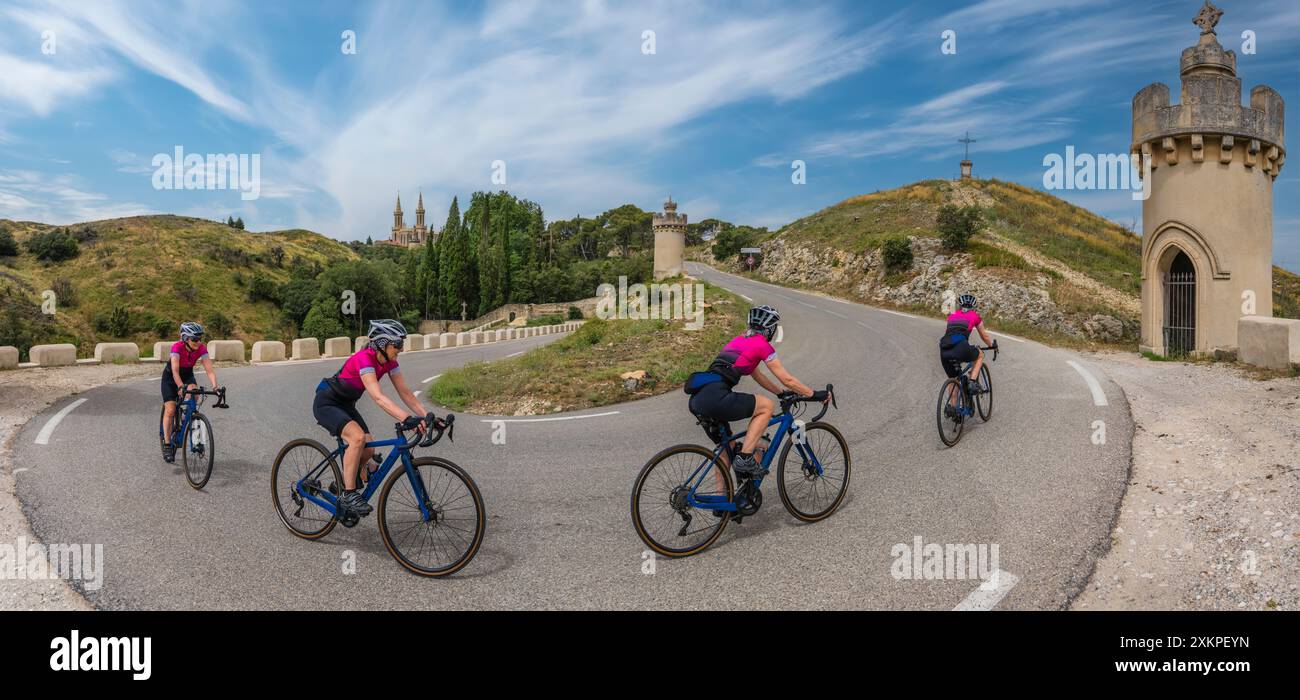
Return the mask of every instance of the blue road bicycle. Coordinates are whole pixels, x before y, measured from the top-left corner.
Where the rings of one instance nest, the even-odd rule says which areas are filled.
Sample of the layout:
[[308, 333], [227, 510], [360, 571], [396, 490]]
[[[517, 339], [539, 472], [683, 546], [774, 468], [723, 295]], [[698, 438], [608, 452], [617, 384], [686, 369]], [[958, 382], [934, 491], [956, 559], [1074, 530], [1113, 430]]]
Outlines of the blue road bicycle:
[[207, 395], [218, 397], [214, 407], [220, 409], [228, 409], [224, 386], [213, 391], [197, 387], [193, 389], [182, 388], [177, 400], [177, 409], [173, 414], [173, 419], [170, 442], [164, 439], [162, 424], [167, 412], [164, 405], [157, 424], [161, 451], [166, 460], [169, 446], [173, 461], [178, 453], [181, 457], [187, 482], [195, 490], [202, 490], [210, 478], [214, 461], [215, 449], [212, 429], [208, 418], [197, 409]]
[[[972, 382], [968, 377], [974, 361], [964, 364], [958, 377], [947, 379], [942, 386], [937, 405], [937, 420], [940, 437], [945, 445], [951, 447], [960, 440], [967, 420], [978, 413], [982, 421], [987, 422], [991, 416], [993, 405], [993, 390], [988, 361], [982, 365], [978, 381]], [[992, 345], [980, 349], [986, 352], [991, 349], [994, 353], [989, 361], [996, 361], [998, 354], [997, 342]]]
[[[647, 462], [634, 481], [631, 498], [631, 515], [637, 534], [653, 551], [668, 557], [684, 557], [703, 551], [716, 541], [730, 520], [738, 523], [757, 512], [762, 503], [761, 478], [745, 478], [734, 488], [729, 465], [746, 433], [731, 434], [729, 424], [697, 415], [697, 421], [716, 444], [712, 450], [693, 444], [681, 444], [663, 450]], [[820, 412], [806, 423], [798, 419], [812, 399], [784, 391], [779, 397], [781, 412], [773, 417], [767, 427], [774, 429], [759, 462], [768, 470], [779, 450], [776, 472], [779, 496], [787, 510], [800, 521], [815, 522], [829, 517], [840, 506], [847, 491], [851, 469], [848, 445], [838, 429], [820, 421], [830, 406], [823, 406]], [[836, 405], [831, 385], [826, 386], [832, 405]]]
[[[407, 570], [426, 577], [448, 576], [465, 567], [479, 550], [485, 531], [484, 504], [476, 484], [466, 471], [448, 460], [435, 457], [412, 457], [411, 452], [416, 447], [428, 448], [440, 440], [445, 431], [452, 440], [454, 415], [439, 420], [430, 412], [425, 418], [430, 429], [407, 440], [403, 423], [396, 424], [397, 438], [367, 443], [370, 448], [389, 447], [394, 448], [365, 482], [362, 495], [368, 502], [377, 490], [381, 494], [376, 513], [381, 536], [390, 554]], [[298, 438], [285, 445], [277, 456], [271, 474], [273, 500], [280, 519], [292, 533], [304, 539], [317, 540], [330, 533], [340, 521], [346, 527], [354, 527], [361, 518], [351, 511], [340, 517], [337, 506], [344, 486], [341, 468], [346, 445], [340, 438], [334, 452], [328, 452], [318, 441]], [[370, 465], [362, 465], [358, 479], [365, 474]]]

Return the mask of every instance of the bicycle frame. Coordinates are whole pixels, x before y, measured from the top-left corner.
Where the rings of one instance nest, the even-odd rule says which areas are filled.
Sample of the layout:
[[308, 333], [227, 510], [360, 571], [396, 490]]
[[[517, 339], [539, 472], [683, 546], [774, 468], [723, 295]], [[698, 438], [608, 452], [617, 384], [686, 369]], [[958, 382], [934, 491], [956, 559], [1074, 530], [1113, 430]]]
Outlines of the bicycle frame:
[[[685, 482], [691, 484], [685, 502], [693, 508], [736, 512], [738, 508], [735, 502], [723, 495], [697, 495], [696, 491], [714, 467], [721, 468], [720, 456], [725, 448], [729, 462], [736, 455], [732, 443], [743, 442], [748, 430], [737, 434], [727, 434], [721, 442], [715, 446], [712, 458], [698, 467]], [[769, 469], [772, 461], [786, 436], [794, 429], [796, 417], [788, 412], [784, 412], [771, 418], [766, 428], [776, 427], [771, 444], [765, 450], [761, 463], [764, 469]], [[802, 458], [811, 460], [819, 476], [824, 474], [820, 461], [813, 452], [810, 445], [795, 440], [794, 446]], [[762, 477], [754, 481], [756, 487], [761, 487]]]
[[[198, 403], [193, 394], [187, 394], [187, 398], [183, 401], [178, 401], [176, 410], [181, 412], [180, 416], [180, 420], [176, 421], [169, 445], [178, 449], [181, 445], [181, 441], [194, 415], [197, 411]], [[160, 423], [159, 429], [160, 437], [164, 434]]]
[[[400, 457], [417, 500], [423, 521], [427, 522], [434, 516], [427, 506], [427, 496], [423, 483], [413, 465], [408, 449], [394, 449], [368, 480], [362, 495], [368, 502]], [[321, 497], [310, 494], [304, 487], [304, 483], [314, 479], [327, 467], [331, 459], [337, 459], [341, 462], [347, 446], [340, 439], [338, 448], [295, 484], [295, 489], [300, 496], [322, 507], [333, 515], [338, 516], [337, 505], [338, 497], [326, 490], [317, 491]], [[406, 441], [400, 438], [365, 443], [365, 447], [371, 448], [384, 447], [399, 447], [405, 445]]]

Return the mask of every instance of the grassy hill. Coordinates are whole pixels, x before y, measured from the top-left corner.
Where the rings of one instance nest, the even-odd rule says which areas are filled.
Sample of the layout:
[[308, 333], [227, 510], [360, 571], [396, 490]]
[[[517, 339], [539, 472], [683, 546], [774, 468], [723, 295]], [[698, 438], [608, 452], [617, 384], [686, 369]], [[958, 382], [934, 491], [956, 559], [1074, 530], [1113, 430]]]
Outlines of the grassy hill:
[[[276, 305], [259, 297], [256, 290], [269, 282], [278, 285], [288, 280], [290, 267], [295, 264], [321, 264], [358, 257], [348, 246], [319, 234], [299, 229], [257, 233], [231, 228], [222, 223], [188, 217], [156, 215], [98, 221], [62, 227], [30, 222], [0, 221], [16, 238], [22, 253], [15, 257], [0, 257], [0, 295], [11, 308], [0, 322], [0, 330], [11, 336], [0, 343], [26, 345], [45, 342], [75, 342], [85, 354], [98, 342], [125, 340], [138, 343], [146, 354], [154, 341], [175, 337], [180, 321], [194, 319], [211, 326], [229, 322], [229, 332], [212, 335], [250, 340], [282, 339], [289, 331]], [[79, 255], [60, 262], [42, 262], [27, 250], [26, 243], [33, 236], [55, 230], [66, 231], [78, 240]], [[40, 313], [43, 290], [55, 290], [58, 309], [53, 317]]]
[[[1093, 340], [1092, 334], [1079, 332], [1087, 321], [1099, 314], [1115, 318], [1124, 325], [1123, 337], [1106, 339], [1124, 346], [1135, 340], [1139, 310], [1141, 237], [1117, 224], [1048, 193], [991, 178], [960, 183], [933, 179], [894, 189], [853, 197], [788, 224], [756, 243], [786, 260], [765, 259], [758, 273], [780, 283], [825, 290], [877, 303], [935, 315], [934, 288], [959, 275], [963, 284], [993, 280], [1016, 288], [1009, 294], [983, 292], [994, 299], [1046, 296], [1032, 322], [1025, 322], [1026, 303], [990, 309], [995, 323], [1006, 330], [1018, 330], [1047, 341]], [[983, 212], [984, 231], [973, 239], [965, 255], [954, 256], [939, 249], [937, 214], [943, 204], [974, 205]], [[1300, 277], [1275, 267], [1274, 314], [1294, 318], [1300, 315]], [[918, 261], [907, 271], [879, 269], [879, 250], [886, 240], [900, 236], [916, 238], [912, 245]], [[804, 274], [803, 269], [821, 265], [827, 274]], [[925, 268], [937, 260], [942, 266], [938, 274]]]

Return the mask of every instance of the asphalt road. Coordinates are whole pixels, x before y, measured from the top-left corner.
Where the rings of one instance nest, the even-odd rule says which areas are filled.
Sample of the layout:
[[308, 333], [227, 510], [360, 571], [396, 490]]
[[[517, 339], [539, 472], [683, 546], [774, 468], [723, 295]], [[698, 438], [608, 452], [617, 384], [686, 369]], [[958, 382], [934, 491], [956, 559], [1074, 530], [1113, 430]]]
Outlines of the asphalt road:
[[[973, 423], [955, 448], [944, 448], [935, 429], [934, 406], [943, 375], [936, 356], [941, 323], [750, 281], [691, 264], [694, 274], [783, 312], [783, 339], [776, 347], [788, 369], [810, 386], [834, 382], [841, 407], [826, 416], [849, 440], [854, 468], [849, 495], [835, 516], [807, 525], [786, 514], [769, 478], [763, 510], [728, 529], [711, 549], [692, 558], [652, 560], [629, 522], [630, 483], [643, 463], [664, 446], [705, 440], [679, 392], [541, 421], [506, 420], [505, 445], [492, 444], [493, 417], [459, 415], [455, 443], [442, 442], [431, 451], [467, 467], [481, 488], [488, 512], [487, 538], [474, 562], [452, 578], [429, 580], [410, 575], [388, 556], [372, 518], [313, 543], [296, 538], [279, 522], [270, 499], [269, 468], [280, 446], [296, 436], [330, 440], [311, 418], [310, 403], [317, 378], [333, 371], [338, 360], [220, 369], [232, 410], [210, 410], [218, 452], [213, 478], [202, 493], [188, 488], [178, 466], [163, 464], [156, 448], [157, 379], [91, 389], [41, 445], [35, 439], [51, 417], [74, 400], [63, 400], [25, 426], [14, 445], [18, 492], [37, 535], [48, 543], [104, 544], [104, 586], [84, 594], [97, 607], [112, 609], [238, 609], [831, 608], [918, 609], [988, 608], [1051, 609], [1063, 607], [1085, 584], [1096, 558], [1104, 551], [1128, 474], [1132, 428], [1124, 395], [1117, 386], [1074, 354], [1002, 335], [1000, 359], [992, 365], [996, 404], [990, 423]], [[898, 578], [899, 545], [912, 546], [918, 537], [926, 544], [997, 546], [997, 586], [952, 576]], [[559, 337], [550, 336], [464, 348], [404, 354], [400, 363], [411, 385], [467, 361], [500, 358]], [[392, 422], [366, 401], [362, 412], [382, 438]], [[1096, 379], [1103, 405], [1070, 360]], [[344, 573], [344, 560], [355, 555], [356, 573]], [[1106, 440], [1098, 445], [1096, 421], [1104, 421]]]

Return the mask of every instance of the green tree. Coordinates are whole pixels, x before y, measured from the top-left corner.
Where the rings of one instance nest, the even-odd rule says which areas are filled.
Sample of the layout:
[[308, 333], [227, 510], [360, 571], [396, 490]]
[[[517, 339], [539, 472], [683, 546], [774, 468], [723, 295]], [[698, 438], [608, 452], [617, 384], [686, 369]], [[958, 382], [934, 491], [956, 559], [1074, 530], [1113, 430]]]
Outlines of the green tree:
[[11, 231], [4, 227], [0, 227], [0, 257], [11, 257], [19, 255], [20, 251], [17, 243]]
[[937, 227], [944, 247], [949, 250], [956, 251], [964, 250], [968, 247], [970, 239], [979, 232], [982, 226], [982, 218], [981, 211], [975, 206], [958, 207], [954, 205], [944, 205], [938, 210], [937, 221]]
[[79, 247], [75, 238], [65, 230], [54, 229], [31, 236], [26, 243], [27, 250], [38, 259], [44, 262], [59, 262], [76, 257], [79, 253]]
[[312, 306], [300, 326], [301, 332], [306, 337], [325, 339], [347, 335], [348, 331], [345, 327], [337, 306], [325, 300], [321, 300]]
[[893, 236], [885, 240], [882, 246], [882, 259], [887, 270], [895, 270], [904, 269], [910, 266], [913, 260], [913, 253], [909, 240], [902, 236]]

